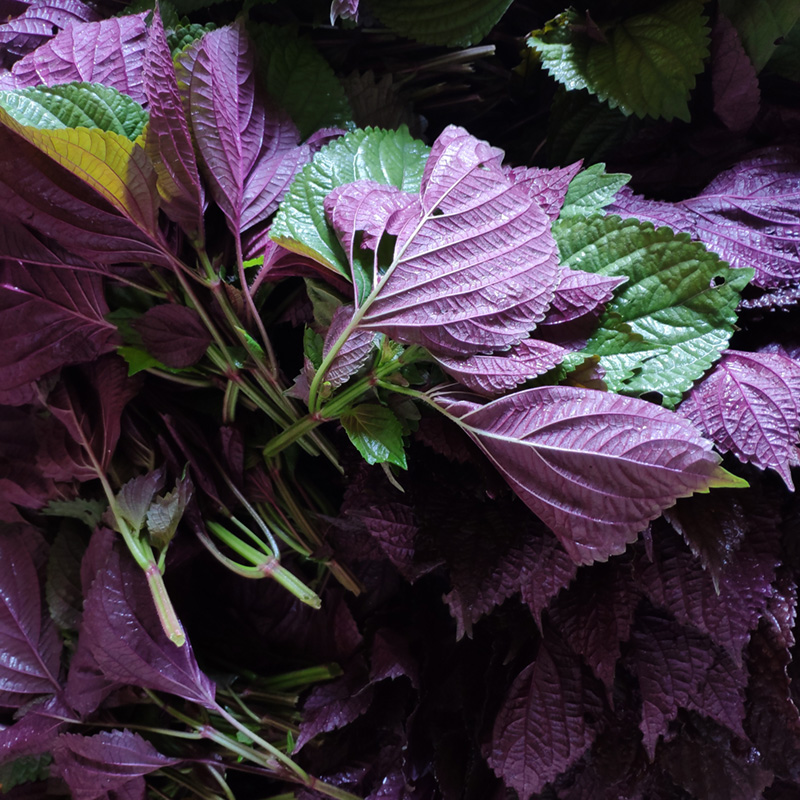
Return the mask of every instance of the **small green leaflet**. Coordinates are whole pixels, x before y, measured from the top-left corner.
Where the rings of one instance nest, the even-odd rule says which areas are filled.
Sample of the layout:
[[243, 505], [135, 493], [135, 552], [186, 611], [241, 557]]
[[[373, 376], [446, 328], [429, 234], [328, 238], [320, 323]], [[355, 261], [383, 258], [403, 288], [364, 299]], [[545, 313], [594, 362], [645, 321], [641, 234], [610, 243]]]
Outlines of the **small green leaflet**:
[[363, 179], [372, 180], [411, 192], [419, 192], [423, 172], [430, 148], [412, 137], [404, 125], [396, 131], [368, 128], [352, 132], [323, 147], [295, 178], [278, 211], [271, 226], [270, 235], [273, 240], [290, 250], [310, 257], [350, 279], [350, 270], [344, 253], [332, 228], [328, 223], [323, 208], [323, 200], [334, 188]]
[[397, 33], [427, 44], [450, 46], [468, 46], [482, 40], [500, 19], [511, 4], [511, 0], [482, 0], [478, 2], [471, 0], [371, 0], [369, 7], [387, 27]]
[[298, 35], [297, 29], [291, 26], [281, 27], [264, 24], [248, 25], [248, 31], [256, 46], [258, 57], [258, 72], [261, 83], [271, 98], [288, 112], [304, 139], [319, 129], [326, 127], [345, 126], [353, 117], [345, 91], [331, 67], [309, 39]]
[[340, 420], [350, 440], [368, 464], [388, 462], [407, 469], [403, 440], [401, 423], [389, 408], [376, 404], [361, 404], [342, 415]]
[[577, 216], [590, 216], [602, 211], [604, 207], [611, 203], [617, 193], [630, 179], [630, 175], [623, 173], [605, 173], [605, 164], [599, 162], [578, 173], [571, 181], [560, 214], [560, 219]]
[[[203, 25], [195, 23], [180, 24], [167, 31], [167, 42], [173, 57], [178, 53], [206, 34], [211, 31], [216, 30], [217, 26], [213, 23], [208, 23]], [[168, 27], [166, 21], [164, 25]]]
[[303, 344], [304, 355], [309, 359], [315, 370], [320, 368], [323, 358], [323, 337], [307, 326], [304, 331]]
[[734, 328], [739, 294], [752, 277], [752, 270], [731, 268], [698, 242], [691, 241], [688, 235], [674, 233], [667, 227], [655, 229], [651, 224], [613, 216], [584, 218], [574, 217], [559, 221], [552, 227], [564, 265], [600, 274], [628, 276], [629, 281], [618, 289], [599, 320], [598, 327], [582, 353], [598, 356], [606, 373], [605, 381], [611, 391], [638, 396], [651, 392], [661, 393], [664, 406], [672, 408], [680, 402], [683, 394], [718, 358], [727, 345]]
[[[765, 66], [775, 52], [779, 42], [790, 32], [800, 18], [800, 4], [795, 0], [720, 0], [720, 9], [736, 27], [746, 51], [758, 72]], [[796, 80], [798, 75], [794, 75], [792, 79]]]
[[[709, 55], [709, 35], [703, 0], [675, 0], [660, 5], [654, 10], [624, 18], [598, 28], [594, 23], [571, 9], [563, 13], [547, 24], [543, 30], [532, 32], [527, 44], [539, 54], [545, 69], [569, 90], [585, 89], [627, 114], [689, 121], [688, 98], [695, 85], [695, 76], [704, 70], [704, 59]], [[592, 26], [598, 29], [593, 38], [583, 31]]]
[[39, 129], [96, 128], [124, 136], [133, 141], [140, 135], [149, 117], [141, 105], [131, 98], [115, 89], [92, 83], [68, 83], [54, 86], [43, 86], [0, 92], [0, 106], [19, 123]]
[[16, 787], [30, 782], [46, 780], [49, 776], [52, 756], [49, 752], [41, 755], [21, 757], [6, 763], [0, 766], [0, 794], [4, 794]]
[[39, 513], [49, 516], [72, 518], [83, 522], [92, 532], [100, 522], [103, 514], [108, 507], [108, 503], [100, 500], [88, 500], [80, 498], [76, 498], [72, 500], [66, 501], [53, 500], [49, 502], [47, 506], [40, 510]]

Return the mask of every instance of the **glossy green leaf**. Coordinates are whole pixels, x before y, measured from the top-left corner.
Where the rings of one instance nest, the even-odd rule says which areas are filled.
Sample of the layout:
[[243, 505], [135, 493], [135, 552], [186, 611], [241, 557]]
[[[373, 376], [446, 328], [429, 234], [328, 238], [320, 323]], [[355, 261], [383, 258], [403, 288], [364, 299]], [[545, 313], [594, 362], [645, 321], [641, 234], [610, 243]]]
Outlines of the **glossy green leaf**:
[[56, 129], [86, 127], [110, 131], [134, 141], [140, 135], [148, 119], [148, 114], [139, 103], [117, 90], [100, 84], [75, 82], [53, 86], [43, 86], [0, 92], [0, 106], [20, 124], [41, 129]]
[[785, 36], [770, 58], [765, 68], [766, 72], [779, 75], [793, 81], [800, 81], [800, 23], [796, 23], [789, 33]]
[[178, 53], [202, 37], [207, 33], [217, 29], [217, 26], [213, 23], [200, 24], [196, 23], [190, 23], [185, 25], [178, 25], [167, 32], [167, 42], [173, 57]]
[[405, 126], [396, 131], [368, 128], [352, 132], [323, 147], [295, 179], [281, 204], [271, 227], [271, 238], [288, 249], [310, 257], [350, 279], [350, 268], [334, 231], [327, 221], [323, 206], [324, 198], [335, 188], [363, 178], [394, 186], [410, 192], [418, 192], [426, 160], [431, 148], [412, 138]]
[[790, 32], [800, 17], [800, 4], [795, 0], [720, 0], [720, 9], [727, 16], [737, 29], [745, 49], [758, 72], [762, 69], [776, 50], [779, 40]]
[[592, 36], [583, 31], [592, 23], [573, 10], [566, 11], [545, 26], [543, 30], [532, 32], [527, 44], [538, 52], [546, 70], [569, 90], [585, 89], [627, 114], [689, 120], [688, 98], [709, 51], [709, 33], [702, 0], [673, 0], [647, 12], [627, 17], [602, 27]]
[[404, 450], [401, 423], [389, 408], [375, 404], [361, 404], [342, 415], [340, 420], [350, 440], [369, 464], [388, 462], [406, 469], [406, 459]]
[[623, 173], [606, 173], [604, 163], [598, 163], [593, 165], [577, 174], [570, 183], [560, 214], [561, 219], [576, 216], [590, 216], [596, 214], [612, 202], [616, 194], [630, 179], [630, 175]]
[[371, 0], [370, 7], [382, 22], [394, 32], [427, 44], [451, 46], [467, 46], [481, 41], [501, 18], [511, 4], [511, 0], [483, 0], [479, 3], [472, 0]]
[[247, 27], [256, 47], [258, 74], [262, 85], [273, 100], [288, 112], [304, 139], [322, 127], [343, 126], [352, 119], [352, 113], [344, 90], [333, 70], [308, 37], [300, 36], [295, 28], [258, 24]]
[[627, 276], [629, 281], [620, 287], [600, 318], [599, 325], [583, 352], [587, 355], [598, 355], [606, 373], [605, 381], [612, 391], [635, 395], [657, 392], [662, 395], [664, 406], [674, 407], [685, 392], [720, 356], [733, 332], [740, 292], [752, 277], [752, 270], [734, 270], [699, 243], [682, 234], [635, 220], [596, 216], [584, 219], [576, 217], [558, 222], [553, 228], [564, 265], [600, 274]]

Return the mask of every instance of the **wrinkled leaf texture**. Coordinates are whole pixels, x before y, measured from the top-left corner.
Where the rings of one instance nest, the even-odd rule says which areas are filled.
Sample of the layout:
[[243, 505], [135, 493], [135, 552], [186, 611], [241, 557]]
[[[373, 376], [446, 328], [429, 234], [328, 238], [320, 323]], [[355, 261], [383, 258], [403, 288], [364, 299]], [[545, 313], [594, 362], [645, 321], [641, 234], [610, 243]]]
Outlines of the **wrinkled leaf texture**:
[[754, 284], [764, 288], [773, 288], [796, 283], [800, 274], [800, 153], [791, 147], [774, 147], [751, 156], [719, 175], [696, 197], [674, 203], [650, 200], [636, 195], [626, 187], [621, 190], [608, 210], [612, 213], [650, 221], [657, 225], [666, 225], [677, 231], [687, 232], [735, 268], [749, 267], [755, 270]]
[[762, 469], [770, 468], [777, 471], [790, 490], [794, 490], [790, 467], [800, 465], [800, 454], [798, 450], [798, 431], [800, 427], [800, 366], [793, 359], [779, 353], [751, 353], [729, 350], [706, 378], [692, 389], [680, 407], [680, 412], [716, 443], [719, 450], [733, 452], [740, 461], [754, 464]]
[[357, 312], [358, 327], [382, 332], [402, 342], [426, 346], [435, 354], [458, 356], [489, 352], [518, 344], [545, 314], [560, 275], [548, 218], [522, 187], [515, 186], [504, 174], [500, 164], [503, 153], [451, 125], [437, 139], [426, 162], [419, 195], [404, 195], [402, 191], [362, 180], [333, 191], [325, 201], [325, 208], [347, 253], [355, 254], [354, 240], [359, 231], [365, 231], [373, 243], [384, 230], [397, 236], [393, 259], [383, 275], [373, 275], [374, 288]]
[[211, 336], [197, 312], [193, 309], [178, 304], [163, 304], [152, 307], [131, 325], [141, 335], [143, 343], [148, 352], [166, 366], [177, 369], [190, 367], [202, 358], [211, 342]]
[[534, 388], [503, 397], [482, 406], [456, 395], [439, 395], [435, 401], [458, 419], [458, 423], [480, 447], [526, 505], [550, 527], [576, 563], [587, 564], [620, 553], [650, 521], [681, 497], [716, 486], [731, 485], [736, 480], [718, 466], [719, 459], [695, 428], [678, 415], [641, 400], [592, 390], [564, 386]]

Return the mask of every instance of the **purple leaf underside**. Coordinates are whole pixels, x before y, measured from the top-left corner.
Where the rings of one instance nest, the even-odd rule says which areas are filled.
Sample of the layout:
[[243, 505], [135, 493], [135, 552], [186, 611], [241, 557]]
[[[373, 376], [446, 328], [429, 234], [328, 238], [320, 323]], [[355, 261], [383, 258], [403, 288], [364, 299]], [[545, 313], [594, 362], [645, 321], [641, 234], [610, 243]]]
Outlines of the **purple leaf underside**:
[[24, 525], [4, 530], [0, 539], [0, 707], [18, 708], [39, 695], [57, 693], [61, 688], [58, 678], [60, 666], [61, 640], [58, 630], [43, 607], [39, 579], [35, 562], [26, 540], [38, 534]]
[[[506, 178], [500, 164], [502, 153], [451, 125], [435, 141], [423, 175], [419, 196], [410, 196], [371, 182], [358, 182], [326, 199], [326, 211], [346, 251], [353, 251], [354, 230], [367, 230], [369, 240], [383, 230], [396, 237], [393, 260], [384, 275], [373, 275], [374, 288], [360, 309], [360, 327], [382, 332], [401, 342], [423, 345], [436, 355], [461, 356], [504, 349], [521, 342], [544, 316], [560, 276], [548, 218], [521, 187], [516, 187]], [[357, 209], [339, 209], [339, 205], [357, 204]], [[352, 220], [349, 228], [342, 220]]]
[[564, 359], [568, 351], [558, 345], [535, 339], [526, 339], [506, 352], [487, 355], [474, 355], [461, 359], [444, 356], [435, 359], [453, 378], [472, 391], [485, 396], [497, 396], [513, 389], [520, 384], [537, 376], [553, 368]]
[[709, 375], [691, 391], [680, 407], [680, 413], [690, 420], [724, 452], [733, 452], [740, 461], [752, 463], [761, 469], [771, 468], [777, 471], [790, 490], [794, 489], [790, 467], [800, 465], [800, 454], [798, 450], [798, 431], [800, 427], [800, 366], [792, 359], [778, 353], [751, 353], [728, 350]]
[[331, 25], [335, 24], [338, 18], [357, 20], [358, 16], [359, 0], [332, 0], [331, 6], [330, 17]]
[[[21, 402], [31, 402], [26, 388], [30, 383], [63, 366], [88, 361], [113, 350], [118, 342], [116, 328], [104, 318], [109, 310], [104, 298], [101, 278], [89, 273], [39, 266], [25, 267], [17, 261], [0, 264], [0, 336], [4, 344], [0, 358], [0, 392], [4, 393], [6, 403], [13, 403], [14, 391], [19, 392]], [[31, 335], [31, 327], [36, 328], [36, 336]]]
[[212, 339], [210, 334], [196, 311], [185, 306], [170, 304], [165, 304], [152, 307], [138, 320], [134, 322], [133, 326], [141, 336], [146, 349], [161, 362], [171, 368], [184, 368], [192, 366], [203, 357]]
[[608, 212], [627, 217], [633, 217], [684, 232], [699, 240], [735, 268], [753, 268], [755, 272], [754, 283], [763, 288], [773, 288], [797, 282], [800, 276], [800, 155], [797, 150], [787, 147], [774, 147], [747, 159], [715, 178], [699, 196], [676, 203], [648, 200], [633, 193], [626, 187], [620, 190]]
[[236, 235], [267, 219], [276, 209], [295, 174], [312, 157], [309, 146], [298, 146], [299, 133], [286, 113], [267, 105], [256, 88], [254, 68], [254, 49], [242, 25], [233, 25], [208, 33], [200, 42], [192, 68], [189, 86], [189, 103], [194, 136], [205, 166], [204, 173], [215, 201], [225, 214], [231, 231]]
[[554, 221], [558, 218], [566, 196], [570, 182], [580, 170], [583, 161], [578, 161], [566, 167], [551, 169], [532, 167], [528, 168], [524, 167], [506, 168], [505, 172], [506, 176], [513, 184], [523, 188], [530, 198], [535, 201], [550, 220]]
[[436, 401], [459, 419], [462, 427], [481, 448], [524, 503], [548, 525], [576, 563], [587, 564], [622, 552], [648, 523], [679, 498], [705, 489], [723, 479], [718, 466], [719, 459], [692, 425], [678, 415], [641, 400], [585, 389], [564, 386], [535, 388], [519, 392], [482, 405], [441, 395]]
[[[372, 352], [375, 340], [375, 333], [371, 331], [356, 330], [347, 339], [338, 351], [325, 376], [325, 380], [330, 383], [333, 389], [344, 384], [353, 375], [367, 363]], [[323, 343], [323, 357], [327, 356], [351, 320], [353, 313], [353, 306], [345, 305], [337, 308], [334, 313]]]
[[54, 38], [27, 55], [15, 64], [10, 72], [0, 77], [0, 89], [16, 89], [44, 84], [50, 86], [76, 81], [99, 83], [123, 92], [141, 104], [147, 103], [143, 80], [143, 66], [145, 51], [145, 13], [92, 22], [76, 23], [57, 34]]

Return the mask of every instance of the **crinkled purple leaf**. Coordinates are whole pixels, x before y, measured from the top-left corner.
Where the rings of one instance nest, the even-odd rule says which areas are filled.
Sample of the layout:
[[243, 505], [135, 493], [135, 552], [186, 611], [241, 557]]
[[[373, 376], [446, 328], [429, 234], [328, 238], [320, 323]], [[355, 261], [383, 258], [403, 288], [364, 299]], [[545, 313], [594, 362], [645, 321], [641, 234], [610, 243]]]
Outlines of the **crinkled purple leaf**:
[[698, 629], [726, 651], [738, 666], [742, 665], [742, 651], [765, 608], [772, 591], [771, 586], [779, 560], [776, 547], [777, 533], [775, 529], [754, 532], [731, 558], [716, 586], [712, 575], [704, 569], [676, 534], [671, 532], [666, 525], [654, 526], [654, 561], [642, 561], [637, 572], [638, 583], [652, 603], [669, 611], [681, 623]]
[[578, 658], [560, 643], [545, 638], [534, 661], [519, 674], [512, 685], [494, 724], [489, 764], [506, 785], [517, 792], [522, 800], [528, 800], [583, 755], [593, 742], [596, 732], [589, 719], [599, 716], [600, 705], [594, 691], [593, 680], [584, 673]]
[[339, 17], [357, 21], [358, 17], [359, 0], [332, 0], [330, 14], [330, 21], [333, 26]]
[[24, 540], [28, 533], [25, 527], [5, 529], [0, 536], [0, 706], [17, 708], [39, 695], [57, 693], [61, 688], [59, 681], [60, 659], [62, 643], [58, 630], [43, 607], [41, 586], [33, 558]]
[[741, 752], [743, 748], [737, 748], [730, 733], [709, 721], [693, 717], [690, 724], [684, 727], [679, 737], [665, 746], [659, 757], [659, 763], [669, 774], [674, 782], [688, 791], [695, 797], [705, 800], [755, 800], [763, 797], [763, 790], [773, 782], [773, 774], [761, 767], [751, 752]]
[[[359, 308], [359, 327], [386, 333], [399, 341], [426, 346], [435, 354], [460, 356], [508, 348], [525, 338], [545, 314], [560, 276], [548, 218], [528, 196], [505, 177], [499, 163], [502, 153], [451, 125], [437, 138], [425, 166], [419, 197], [386, 220], [386, 232], [397, 236], [393, 259], [383, 275], [373, 276], [377, 283]], [[372, 191], [362, 184], [358, 224], [373, 218], [372, 209], [380, 220], [384, 219], [386, 192], [376, 183]], [[338, 210], [329, 204], [325, 211], [336, 221]]]
[[374, 696], [374, 686], [363, 671], [354, 666], [342, 676], [331, 682], [314, 688], [303, 705], [303, 716], [298, 737], [296, 741], [295, 752], [302, 748], [306, 743], [319, 734], [336, 730], [354, 721], [368, 711]]
[[76, 23], [57, 34], [54, 38], [27, 55], [15, 64], [10, 72], [0, 77], [0, 89], [15, 89], [40, 85], [50, 86], [76, 81], [99, 83], [118, 90], [142, 104], [147, 102], [143, 80], [143, 65], [145, 53], [145, 12], [96, 22]]
[[97, 800], [125, 788], [127, 784], [134, 782], [143, 786], [143, 776], [160, 769], [178, 764], [180, 759], [170, 758], [159, 753], [154, 746], [132, 731], [126, 730], [100, 731], [91, 737], [77, 734], [63, 734], [59, 736], [53, 749], [56, 773], [65, 780], [75, 800]]
[[184, 368], [194, 365], [202, 358], [212, 340], [210, 333], [195, 310], [182, 305], [162, 304], [151, 308], [140, 318], [132, 323], [136, 331], [141, 335], [143, 343], [148, 352], [168, 367], [175, 368]]
[[446, 356], [436, 357], [436, 361], [458, 382], [477, 393], [486, 396], [497, 396], [513, 389], [518, 385], [551, 369], [561, 362], [569, 352], [558, 345], [535, 339], [526, 339], [504, 352], [485, 355], [478, 354], [459, 359]]
[[78, 0], [35, 0], [21, 14], [0, 24], [0, 48], [5, 48], [0, 58], [0, 66], [10, 66], [14, 61], [37, 48], [52, 37], [60, 30], [75, 22], [90, 22], [98, 20], [100, 16], [96, 9]]
[[[4, 127], [0, 125], [0, 215], [37, 231], [56, 242], [80, 259], [103, 264], [116, 264], [134, 261], [169, 264], [163, 245], [115, 210], [110, 203], [80, 179], [66, 170], [35, 147]], [[20, 257], [20, 253], [9, 253], [13, 257]]]
[[580, 170], [583, 162], [579, 161], [566, 167], [551, 169], [535, 167], [523, 167], [507, 168], [504, 173], [511, 183], [524, 189], [530, 198], [532, 198], [551, 221], [557, 220], [562, 207], [571, 181]]
[[774, 147], [752, 156], [715, 178], [699, 196], [676, 203], [648, 200], [633, 193], [626, 187], [620, 190], [608, 211], [626, 217], [634, 217], [689, 234], [700, 241], [735, 268], [751, 267], [755, 269], [754, 283], [760, 287], [771, 288], [797, 282], [800, 274], [800, 157], [797, 150], [787, 147]]
[[735, 26], [720, 12], [712, 31], [711, 42], [711, 65], [712, 87], [714, 98], [714, 112], [727, 128], [733, 132], [744, 133], [749, 129], [755, 120], [760, 109], [761, 97], [756, 69], [745, 51]]
[[796, 642], [793, 631], [796, 622], [797, 600], [797, 588], [794, 575], [783, 569], [776, 582], [774, 595], [770, 600], [767, 611], [752, 636], [747, 652], [748, 669], [750, 676], [748, 687], [748, 710], [745, 726], [751, 740], [763, 755], [765, 764], [779, 774], [791, 777], [795, 782], [800, 774], [800, 711], [794, 699], [788, 671], [792, 663], [792, 648]]
[[587, 564], [622, 552], [645, 526], [680, 497], [718, 485], [731, 485], [730, 476], [719, 467], [719, 459], [688, 421], [674, 413], [635, 398], [566, 386], [533, 388], [498, 399], [484, 405], [439, 395], [436, 402], [460, 419], [459, 424], [483, 450], [524, 503], [551, 528], [576, 563]]
[[[330, 383], [332, 388], [340, 386], [366, 364], [373, 350], [375, 339], [375, 332], [357, 330], [349, 336], [337, 353], [326, 373], [324, 380]], [[323, 357], [327, 355], [342, 334], [352, 318], [353, 312], [353, 306], [345, 305], [337, 308], [333, 315], [331, 324], [325, 336], [322, 353]]]
[[560, 593], [550, 608], [549, 615], [569, 646], [584, 659], [610, 692], [613, 686], [617, 662], [620, 656], [620, 646], [628, 639], [635, 612], [641, 598], [640, 592], [634, 581], [630, 562], [616, 560], [604, 565], [598, 565], [590, 570], [582, 570], [574, 584], [566, 591]]
[[199, 669], [188, 641], [181, 648], [170, 642], [159, 623], [142, 571], [114, 550], [110, 555], [105, 567], [93, 584], [85, 601], [83, 629], [86, 633], [88, 648], [106, 678], [110, 680], [174, 694], [209, 708], [215, 708], [214, 685]]
[[226, 216], [231, 231], [236, 235], [269, 217], [275, 210], [298, 169], [310, 159], [312, 151], [306, 146], [298, 146], [299, 133], [285, 113], [267, 105], [256, 88], [254, 69], [254, 49], [242, 25], [236, 24], [206, 34], [200, 41], [192, 67], [189, 88], [190, 117], [195, 139], [204, 163], [206, 176], [214, 199]]
[[12, 724], [5, 727], [0, 727], [0, 763], [7, 763], [21, 757], [49, 752], [57, 736], [66, 726], [72, 715], [58, 696], [47, 699], [45, 702], [28, 706], [23, 716]]
[[551, 326], [575, 321], [589, 314], [596, 318], [602, 310], [602, 306], [613, 296], [614, 290], [629, 279], [625, 276], [608, 276], [567, 267], [561, 267], [561, 279], [555, 291], [552, 303], [545, 317], [540, 324]]
[[800, 465], [800, 453], [798, 449], [798, 431], [800, 427], [800, 366], [792, 358], [776, 353], [752, 353], [728, 350], [707, 377], [692, 389], [680, 407], [680, 413], [690, 420], [724, 452], [731, 451], [742, 462], [750, 462], [762, 469], [772, 468], [778, 472], [790, 490], [794, 489], [790, 467]]
[[202, 236], [205, 195], [200, 178], [190, 131], [183, 109], [172, 57], [164, 30], [161, 14], [156, 11], [147, 32], [143, 80], [149, 108], [149, 121], [146, 137], [146, 150], [154, 164], [157, 175], [157, 185], [164, 212], [192, 238]]
[[626, 659], [638, 678], [642, 699], [642, 716], [641, 727], [648, 756], [653, 759], [658, 738], [667, 732], [669, 722], [675, 718], [680, 707], [695, 710], [727, 727], [740, 737], [745, 738], [742, 723], [744, 716], [744, 689], [747, 679], [745, 670], [736, 667], [723, 650], [715, 646], [708, 637], [655, 614], [641, 614], [638, 618], [631, 634], [632, 647]]
[[419, 690], [419, 666], [409, 649], [409, 644], [407, 640], [396, 632], [388, 628], [377, 631], [372, 642], [369, 681], [373, 684], [383, 680], [407, 677], [413, 688]]
[[[103, 318], [108, 312], [100, 277], [89, 273], [42, 267], [27, 267], [18, 262], [0, 263], [0, 336], [5, 344], [0, 355], [0, 391], [11, 393], [18, 390], [23, 393], [22, 402], [29, 402], [25, 390], [27, 385], [61, 366], [88, 361], [113, 350], [118, 343], [116, 328]], [[36, 328], [36, 336], [31, 335], [31, 326]], [[10, 402], [10, 395], [5, 395], [6, 403]]]

